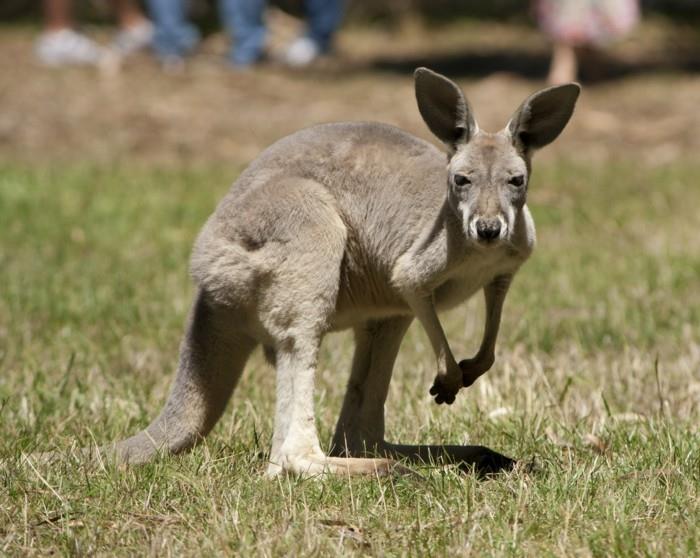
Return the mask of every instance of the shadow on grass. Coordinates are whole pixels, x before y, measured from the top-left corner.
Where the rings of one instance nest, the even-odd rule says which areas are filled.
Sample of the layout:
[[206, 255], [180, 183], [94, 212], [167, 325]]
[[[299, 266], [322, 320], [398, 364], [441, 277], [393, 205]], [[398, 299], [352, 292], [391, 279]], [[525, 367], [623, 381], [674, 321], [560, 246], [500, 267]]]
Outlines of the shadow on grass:
[[[369, 63], [369, 68], [379, 71], [410, 75], [418, 66], [427, 66], [436, 71], [455, 78], [484, 78], [496, 72], [510, 73], [529, 79], [545, 79], [549, 65], [549, 53], [519, 52], [512, 50], [492, 50], [494, 51], [467, 52], [433, 55], [428, 54], [408, 57], [378, 57]], [[580, 79], [586, 83], [599, 83], [618, 80], [634, 75], [671, 72], [700, 73], [700, 49], [696, 52], [672, 52], [657, 60], [626, 61], [603, 53], [591, 53], [582, 57]]]
[[474, 474], [478, 477], [483, 478], [491, 475], [509, 471], [513, 469], [518, 462], [485, 446], [453, 445], [403, 445], [391, 444], [389, 453], [397, 457], [404, 458], [419, 465], [424, 464], [448, 464], [457, 465], [461, 471]]

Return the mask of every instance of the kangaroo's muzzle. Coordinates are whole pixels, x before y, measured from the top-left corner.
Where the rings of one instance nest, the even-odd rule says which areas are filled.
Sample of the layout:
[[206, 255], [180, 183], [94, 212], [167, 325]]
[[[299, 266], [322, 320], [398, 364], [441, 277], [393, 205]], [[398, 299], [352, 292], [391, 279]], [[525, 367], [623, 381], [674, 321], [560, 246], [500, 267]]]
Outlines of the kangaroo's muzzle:
[[491, 242], [500, 238], [503, 228], [500, 218], [479, 218], [476, 222], [476, 229], [478, 240], [486, 242]]

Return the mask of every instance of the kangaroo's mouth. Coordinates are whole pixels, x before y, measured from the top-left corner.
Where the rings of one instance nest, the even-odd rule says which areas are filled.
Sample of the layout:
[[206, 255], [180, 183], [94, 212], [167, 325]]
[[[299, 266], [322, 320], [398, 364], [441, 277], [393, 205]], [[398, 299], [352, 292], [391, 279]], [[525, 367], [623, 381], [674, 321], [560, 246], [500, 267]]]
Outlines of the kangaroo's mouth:
[[476, 238], [475, 240], [479, 245], [488, 246], [496, 246], [502, 243], [503, 239], [499, 237], [495, 237], [497, 238], [490, 238], [486, 239], [480, 238]]

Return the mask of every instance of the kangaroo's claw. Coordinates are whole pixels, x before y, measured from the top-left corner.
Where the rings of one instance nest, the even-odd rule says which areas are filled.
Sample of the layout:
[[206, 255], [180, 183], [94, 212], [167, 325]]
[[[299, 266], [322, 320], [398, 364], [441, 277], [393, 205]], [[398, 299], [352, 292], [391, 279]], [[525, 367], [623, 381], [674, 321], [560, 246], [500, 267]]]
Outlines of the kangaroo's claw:
[[446, 383], [438, 375], [429, 391], [434, 398], [436, 403], [439, 404], [445, 403], [450, 405], [455, 401], [456, 395], [461, 386], [453, 386]]

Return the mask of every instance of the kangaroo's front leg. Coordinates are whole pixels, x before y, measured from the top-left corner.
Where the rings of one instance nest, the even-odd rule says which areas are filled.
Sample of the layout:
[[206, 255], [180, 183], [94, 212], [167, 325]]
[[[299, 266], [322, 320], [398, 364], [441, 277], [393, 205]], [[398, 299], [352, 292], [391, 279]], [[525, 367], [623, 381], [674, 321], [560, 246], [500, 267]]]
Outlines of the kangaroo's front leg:
[[429, 393], [434, 396], [437, 404], [443, 403], [452, 404], [458, 391], [463, 385], [463, 374], [453, 355], [435, 309], [432, 295], [411, 298], [408, 302], [413, 311], [425, 330], [428, 336], [437, 361], [437, 375]]
[[473, 384], [475, 380], [489, 370], [495, 361], [495, 345], [499, 330], [503, 304], [512, 279], [512, 275], [500, 275], [484, 287], [484, 291], [486, 306], [485, 328], [481, 344], [477, 354], [472, 358], [463, 360], [458, 364], [462, 371], [463, 386], [467, 387]]

